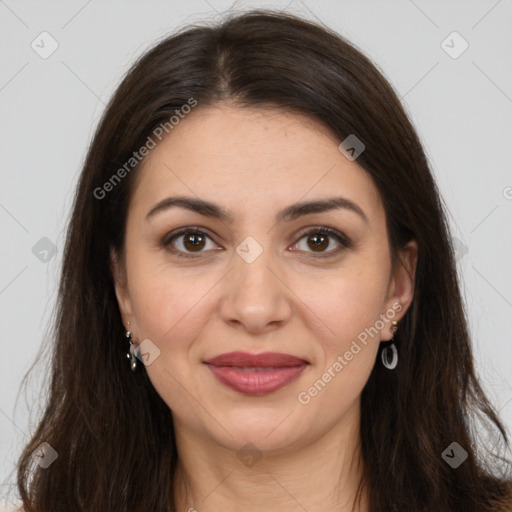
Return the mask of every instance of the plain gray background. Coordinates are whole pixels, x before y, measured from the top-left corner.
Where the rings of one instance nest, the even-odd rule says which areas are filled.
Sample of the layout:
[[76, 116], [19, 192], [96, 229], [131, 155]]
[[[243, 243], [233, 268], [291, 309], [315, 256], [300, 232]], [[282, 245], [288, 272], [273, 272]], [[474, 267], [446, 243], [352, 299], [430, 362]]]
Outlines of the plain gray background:
[[[48, 372], [41, 366], [14, 408], [21, 379], [37, 356], [54, 305], [66, 225], [73, 191], [87, 148], [105, 104], [136, 56], [181, 25], [206, 19], [219, 19], [233, 3], [224, 0], [162, 1], [40, 1], [0, 0], [0, 106], [1, 154], [0, 227], [1, 242], [0, 297], [2, 348], [0, 379], [0, 475], [4, 492], [13, 484], [13, 464], [30, 432], [29, 409], [37, 420], [38, 393]], [[512, 426], [512, 341], [510, 321], [512, 314], [512, 232], [512, 0], [449, 1], [405, 0], [398, 1], [299, 0], [276, 2], [236, 2], [236, 11], [256, 7], [274, 7], [322, 21], [352, 41], [372, 59], [397, 90], [422, 139], [442, 195], [449, 210], [451, 226], [459, 251], [458, 262], [475, 349], [476, 363], [485, 388], [508, 427]], [[55, 52], [44, 59], [38, 52], [51, 50], [52, 39], [59, 45]]]

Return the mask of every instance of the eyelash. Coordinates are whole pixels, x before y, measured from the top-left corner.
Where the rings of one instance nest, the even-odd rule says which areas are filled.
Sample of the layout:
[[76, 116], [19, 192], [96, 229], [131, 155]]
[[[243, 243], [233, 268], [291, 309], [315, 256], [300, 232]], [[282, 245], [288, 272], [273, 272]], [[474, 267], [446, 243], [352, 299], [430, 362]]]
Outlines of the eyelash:
[[[318, 227], [305, 232], [302, 234], [296, 243], [309, 235], [314, 234], [328, 235], [336, 240], [342, 247], [323, 253], [318, 253], [312, 257], [317, 258], [327, 258], [335, 256], [344, 250], [352, 247], [352, 243], [349, 238], [336, 230], [326, 227]], [[178, 257], [181, 258], [198, 258], [204, 250], [193, 255], [189, 253], [186, 253], [173, 247], [172, 243], [176, 238], [188, 234], [199, 234], [205, 236], [211, 240], [210, 236], [198, 227], [194, 226], [189, 226], [167, 235], [162, 241], [162, 246]]]

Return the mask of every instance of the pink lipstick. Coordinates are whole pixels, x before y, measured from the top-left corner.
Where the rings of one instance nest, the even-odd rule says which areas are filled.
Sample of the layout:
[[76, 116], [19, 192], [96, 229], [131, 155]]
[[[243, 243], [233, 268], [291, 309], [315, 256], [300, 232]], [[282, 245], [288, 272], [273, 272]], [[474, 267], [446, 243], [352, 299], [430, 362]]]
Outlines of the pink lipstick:
[[288, 354], [271, 352], [252, 354], [244, 352], [230, 352], [215, 357], [204, 362], [219, 381], [234, 390], [249, 395], [264, 395], [282, 388], [297, 378], [309, 363], [305, 360]]

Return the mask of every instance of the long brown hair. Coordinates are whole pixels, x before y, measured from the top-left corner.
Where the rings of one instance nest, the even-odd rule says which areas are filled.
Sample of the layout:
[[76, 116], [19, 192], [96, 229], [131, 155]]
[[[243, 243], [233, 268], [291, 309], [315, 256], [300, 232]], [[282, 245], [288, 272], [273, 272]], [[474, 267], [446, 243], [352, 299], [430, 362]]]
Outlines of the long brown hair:
[[[67, 235], [54, 325], [49, 396], [39, 423], [18, 462], [18, 489], [26, 512], [87, 511], [162, 511], [174, 510], [173, 478], [177, 459], [171, 411], [153, 387], [143, 367], [132, 374], [125, 356], [128, 347], [115, 295], [109, 260], [110, 247], [123, 254], [127, 209], [140, 162], [125, 165], [159, 128], [193, 99], [199, 108], [230, 100], [242, 108], [272, 106], [307, 115], [324, 123], [341, 141], [353, 133], [367, 146], [356, 162], [373, 178], [383, 200], [393, 257], [412, 238], [419, 246], [414, 299], [395, 337], [401, 360], [395, 371], [386, 371], [377, 363], [362, 393], [361, 430], [364, 470], [371, 511], [503, 511], [512, 504], [511, 477], [499, 472], [500, 453], [477, 441], [476, 430], [479, 424], [509, 449], [505, 430], [476, 377], [466, 317], [445, 210], [418, 135], [389, 83], [361, 51], [330, 29], [293, 16], [273, 11], [258, 10], [229, 17], [221, 23], [188, 26], [157, 44], [134, 63], [109, 103], [91, 142], [76, 191]], [[34, 463], [31, 453], [44, 441], [58, 453], [58, 458], [46, 470]], [[441, 455], [454, 441], [469, 453], [467, 458], [457, 469], [450, 466]]]

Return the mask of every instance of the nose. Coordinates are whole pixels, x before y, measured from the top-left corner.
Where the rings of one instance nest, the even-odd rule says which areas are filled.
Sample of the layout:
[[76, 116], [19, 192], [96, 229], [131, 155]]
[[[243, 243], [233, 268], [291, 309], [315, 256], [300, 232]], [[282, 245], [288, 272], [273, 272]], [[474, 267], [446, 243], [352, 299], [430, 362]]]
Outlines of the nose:
[[280, 265], [272, 256], [272, 250], [265, 249], [253, 262], [249, 257], [245, 259], [237, 253], [233, 259], [233, 266], [226, 279], [225, 291], [221, 301], [220, 312], [224, 321], [252, 333], [263, 333], [275, 329], [284, 324], [291, 318], [293, 294], [286, 282], [286, 278]]

